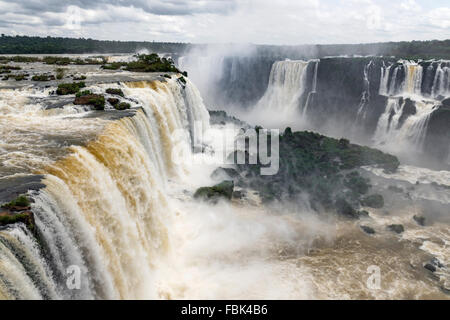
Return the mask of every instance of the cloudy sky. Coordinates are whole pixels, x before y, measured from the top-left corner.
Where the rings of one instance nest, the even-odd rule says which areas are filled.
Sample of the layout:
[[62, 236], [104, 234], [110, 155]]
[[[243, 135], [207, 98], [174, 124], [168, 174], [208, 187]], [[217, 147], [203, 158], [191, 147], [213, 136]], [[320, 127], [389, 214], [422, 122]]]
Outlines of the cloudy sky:
[[205, 43], [217, 43], [304, 44], [352, 43], [409, 40], [450, 39], [450, 2], [446, 0], [402, 0], [398, 1], [386, 0], [108, 0], [76, 0], [72, 1], [60, 0], [0, 0], [0, 32], [10, 35], [24, 35], [86, 37], [109, 40], [124, 40], [167, 41]]

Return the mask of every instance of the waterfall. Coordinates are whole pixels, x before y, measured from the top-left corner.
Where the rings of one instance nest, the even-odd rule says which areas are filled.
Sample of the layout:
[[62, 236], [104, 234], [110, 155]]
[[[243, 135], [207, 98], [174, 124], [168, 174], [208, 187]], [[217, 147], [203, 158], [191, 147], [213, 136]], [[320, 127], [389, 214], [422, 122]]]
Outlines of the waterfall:
[[431, 95], [434, 97], [442, 96], [446, 96], [450, 95], [450, 70], [449, 63], [447, 62], [440, 61], [437, 65], [436, 71], [435, 74], [433, 81]]
[[401, 122], [402, 115], [404, 118], [405, 107], [408, 100], [396, 97], [391, 97], [388, 100], [384, 113], [379, 118], [376, 130], [373, 137], [374, 142], [376, 146], [381, 146], [385, 145], [388, 147], [399, 148], [399, 146], [408, 143], [418, 152], [422, 151], [428, 123], [431, 115], [435, 108], [435, 103], [428, 101], [414, 101], [415, 113], [408, 116]]
[[314, 72], [312, 86], [311, 90], [308, 94], [306, 102], [303, 110], [303, 114], [306, 114], [309, 106], [310, 105], [310, 101], [312, 96], [317, 93], [317, 85], [318, 69], [320, 61], [321, 60], [314, 60], [315, 64], [314, 65]]
[[269, 109], [273, 111], [281, 112], [287, 115], [292, 115], [299, 111], [299, 100], [305, 91], [307, 76], [307, 71], [308, 62], [300, 60], [294, 61], [287, 60], [277, 62], [273, 65], [269, 80], [269, 84], [266, 92], [259, 102], [256, 108]]
[[[142, 107], [132, 116], [102, 123], [96, 136], [86, 144], [69, 147], [68, 154], [57, 161], [49, 161], [36, 172], [44, 176], [43, 182], [45, 188], [29, 194], [33, 201], [32, 205], [41, 246], [22, 224], [13, 225], [0, 231], [0, 298], [41, 299], [125, 299], [162, 298], [155, 271], [169, 253], [170, 244], [169, 227], [173, 212], [167, 197], [167, 180], [181, 178], [187, 169], [181, 164], [173, 162], [172, 153], [176, 144], [183, 143], [191, 147], [202, 142], [200, 130], [208, 130], [209, 116], [197, 90], [188, 79], [184, 89], [174, 78], [166, 82], [152, 81], [131, 82], [119, 84], [126, 96], [137, 101]], [[66, 284], [68, 269], [73, 265], [81, 271], [80, 290], [70, 290]], [[60, 118], [60, 122], [71, 121], [66, 118]], [[77, 131], [77, 127], [72, 127], [73, 133]], [[88, 118], [79, 121], [92, 121]]]
[[[364, 76], [363, 80], [364, 86], [364, 90], [361, 96], [361, 100], [359, 105], [358, 108], [357, 115], [357, 119], [356, 123], [360, 123], [360, 120], [364, 120], [366, 116], [366, 112], [365, 108], [370, 101], [370, 85], [369, 72], [370, 68], [373, 64], [373, 63], [372, 59], [364, 68]], [[382, 87], [385, 84], [380, 84], [380, 92]], [[382, 81], [384, 81], [383, 78], [384, 75], [382, 73]]]
[[[430, 92], [424, 92], [423, 84], [429, 81], [424, 78], [424, 71], [423, 62], [418, 62], [401, 60], [395, 64], [391, 64], [387, 65], [383, 62], [381, 69], [381, 74], [379, 94], [387, 96], [400, 95], [409, 95], [424, 96], [428, 98], [435, 99], [441, 96], [448, 96], [450, 93], [450, 71], [449, 62], [444, 60], [428, 62], [427, 72], [432, 75]], [[399, 72], [403, 73], [400, 78]]]

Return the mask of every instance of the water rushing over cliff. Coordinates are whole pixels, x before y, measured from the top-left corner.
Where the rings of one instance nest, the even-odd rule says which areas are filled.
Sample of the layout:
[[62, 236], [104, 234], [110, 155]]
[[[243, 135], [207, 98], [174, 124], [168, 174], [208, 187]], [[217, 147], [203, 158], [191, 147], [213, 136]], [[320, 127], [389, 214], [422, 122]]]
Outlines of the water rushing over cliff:
[[[123, 91], [143, 105], [133, 116], [111, 121], [100, 119], [93, 140], [68, 148], [61, 159], [54, 161], [50, 154], [38, 164], [31, 162], [27, 169], [44, 176], [43, 183], [46, 187], [32, 194], [34, 201], [32, 205], [42, 247], [38, 246], [32, 235], [20, 226], [1, 231], [1, 243], [0, 288], [1, 296], [8, 298], [80, 298], [84, 299], [151, 298], [158, 298], [152, 270], [168, 251], [167, 216], [169, 212], [165, 189], [168, 179], [184, 174], [182, 166], [173, 164], [171, 151], [174, 143], [184, 143], [189, 146], [198, 142], [189, 138], [202, 135], [194, 130], [207, 130], [209, 121], [208, 115], [196, 90], [189, 81], [184, 89], [173, 79], [165, 83], [144, 81], [121, 84]], [[76, 134], [80, 127], [75, 126], [78, 122], [89, 125], [93, 120], [89, 118], [78, 118], [76, 123], [69, 117], [63, 117], [64, 108], [59, 118], [53, 120], [63, 128], [66, 135]], [[80, 268], [82, 281], [80, 290], [68, 290], [65, 282], [68, 265]], [[30, 103], [23, 106], [24, 110], [35, 108], [37, 118], [47, 120], [47, 112], [38, 105]], [[39, 142], [49, 139], [34, 130], [36, 148], [24, 153], [31, 157], [38, 152]], [[23, 123], [23, 140], [33, 146], [33, 141], [27, 139], [29, 132], [33, 130], [34, 121], [27, 117], [32, 123]], [[186, 134], [175, 141], [172, 134], [178, 129]], [[10, 153], [9, 167], [15, 167], [14, 154]], [[15, 116], [24, 111], [15, 109]], [[45, 123], [40, 122], [39, 127], [45, 127]]]
[[[448, 109], [442, 101], [450, 96], [450, 86], [449, 62], [444, 60], [428, 61], [410, 61], [379, 57], [334, 57], [305, 61], [274, 61], [261, 56], [245, 57], [250, 69], [229, 67], [244, 58], [237, 56], [222, 57], [215, 68], [221, 71], [220, 81], [206, 83], [206, 87], [201, 87], [202, 92], [207, 92], [215, 97], [212, 108], [227, 110], [251, 123], [282, 128], [289, 126], [298, 129], [309, 129], [337, 137], [346, 137], [364, 144], [384, 148], [390, 152], [396, 152], [392, 145], [400, 147], [398, 154], [405, 160], [412, 159], [413, 163], [430, 164], [440, 167], [449, 165], [450, 147], [435, 148], [435, 144], [450, 145], [450, 137], [442, 125], [450, 118]], [[202, 75], [192, 62], [184, 65], [193, 75], [202, 80]], [[256, 82], [267, 89], [262, 91], [246, 84]], [[234, 97], [239, 97], [240, 103], [235, 101]], [[266, 71], [269, 64], [271, 71]], [[196, 57], [190, 57], [194, 62]]]
[[[131, 110], [117, 111], [107, 105], [107, 111], [92, 111], [86, 106], [73, 106], [73, 97], [59, 97], [49, 94], [54, 88], [26, 88], [2, 91], [0, 95], [0, 201], [7, 202], [13, 196], [27, 191], [35, 221], [34, 231], [20, 222], [0, 227], [0, 299], [191, 299], [202, 298], [237, 299], [392, 298], [445, 298], [450, 279], [448, 272], [448, 219], [443, 213], [448, 211], [448, 174], [404, 165], [393, 175], [373, 167], [363, 168], [362, 173], [373, 176], [375, 190], [385, 196], [387, 206], [382, 209], [367, 208], [370, 219], [344, 222], [327, 212], [319, 215], [309, 204], [308, 195], [298, 194], [296, 200], [263, 205], [257, 193], [250, 189], [244, 196], [213, 204], [193, 198], [196, 188], [217, 183], [213, 175], [218, 164], [198, 161], [175, 161], [175, 152], [182, 146], [196, 160], [209, 160], [224, 151], [219, 147], [228, 126], [223, 124], [210, 125], [208, 112], [195, 85], [186, 77], [185, 83], [175, 76], [150, 81], [138, 79], [111, 83], [90, 83], [88, 89], [104, 95], [107, 88], [121, 89], [132, 106]], [[321, 88], [321, 61], [281, 61], [273, 66], [266, 96], [260, 100], [262, 114], [283, 100], [282, 111], [293, 111], [298, 104], [304, 108], [298, 117], [309, 117]], [[355, 101], [369, 118], [373, 86], [377, 84], [370, 76], [376, 64], [363, 61], [365, 95], [356, 95]], [[367, 286], [368, 268], [372, 265], [380, 266], [383, 281], [379, 291]], [[436, 256], [444, 266], [431, 278], [422, 266]], [[407, 232], [397, 235], [386, 229], [392, 223], [403, 223]], [[431, 225], [424, 228], [412, 219], [415, 214], [424, 215]], [[361, 225], [369, 225], [376, 230], [376, 235], [370, 236], [361, 231]], [[393, 196], [392, 187], [403, 190]], [[73, 281], [78, 272], [80, 282]], [[242, 123], [233, 126], [237, 132]]]

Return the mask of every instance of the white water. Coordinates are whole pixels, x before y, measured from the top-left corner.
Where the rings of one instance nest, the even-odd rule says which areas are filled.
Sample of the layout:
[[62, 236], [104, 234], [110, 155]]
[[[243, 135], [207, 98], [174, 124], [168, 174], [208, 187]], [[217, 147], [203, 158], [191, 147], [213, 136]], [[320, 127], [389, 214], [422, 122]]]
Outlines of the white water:
[[[311, 61], [295, 60], [297, 61], [286, 60], [273, 63], [271, 71], [268, 86], [266, 92], [256, 105], [252, 107], [249, 111], [238, 112], [238, 117], [252, 124], [259, 125], [269, 128], [282, 128], [288, 126], [295, 128], [303, 127], [304, 117], [308, 107], [310, 94], [305, 92], [307, 85], [307, 72], [308, 66]], [[317, 83], [317, 75], [318, 61], [312, 60], [315, 65], [315, 74], [313, 80], [313, 85], [312, 92], [315, 92]], [[307, 93], [306, 102], [302, 105], [302, 99]]]
[[[180, 143], [191, 146], [202, 143], [198, 130], [208, 130], [208, 115], [197, 90], [189, 81], [184, 91], [174, 79], [167, 82], [135, 82], [120, 84], [126, 96], [135, 99], [142, 108], [134, 116], [115, 120], [80, 117], [91, 113], [80, 110], [74, 113], [70, 106], [62, 110], [46, 111], [26, 98], [14, 113], [6, 102], [0, 110], [10, 108], [0, 118], [3, 122], [13, 118], [13, 125], [21, 129], [7, 136], [5, 148], [13, 148], [19, 140], [29, 149], [20, 151], [29, 158], [40, 157], [41, 161], [23, 163], [26, 170], [45, 174], [45, 188], [32, 194], [36, 222], [48, 249], [44, 254], [23, 225], [16, 225], [0, 231], [0, 298], [10, 299], [19, 298], [146, 299], [247, 298], [383, 298], [408, 297], [412, 292], [419, 297], [439, 297], [439, 291], [429, 281], [404, 270], [409, 260], [410, 251], [386, 249], [379, 253], [379, 246], [389, 248], [393, 239], [366, 238], [357, 225], [336, 223], [312, 214], [308, 208], [284, 204], [270, 209], [244, 202], [222, 203], [214, 206], [192, 200], [192, 192], [198, 187], [214, 183], [209, 177], [214, 167], [192, 163], [176, 163], [171, 160], [174, 147]], [[71, 146], [57, 160], [39, 153], [40, 146], [57, 149], [45, 135], [48, 126], [63, 137], [70, 137], [79, 131], [82, 125], [91, 129], [84, 146]], [[384, 281], [382, 291], [372, 291], [365, 286], [369, 264], [379, 264], [395, 281]], [[81, 290], [76, 291], [66, 288], [67, 266], [77, 265], [81, 271]], [[101, 91], [108, 86], [100, 85], [94, 89]], [[18, 160], [10, 165], [16, 168]]]

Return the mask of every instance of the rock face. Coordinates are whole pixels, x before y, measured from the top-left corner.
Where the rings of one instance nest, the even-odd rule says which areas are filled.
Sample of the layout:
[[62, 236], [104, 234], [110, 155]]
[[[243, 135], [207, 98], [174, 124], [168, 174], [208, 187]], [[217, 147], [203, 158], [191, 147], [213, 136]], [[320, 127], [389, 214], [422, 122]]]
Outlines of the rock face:
[[234, 185], [234, 181], [224, 181], [219, 184], [215, 185], [211, 187], [202, 187], [197, 190], [194, 195], [194, 198], [198, 198], [206, 200], [210, 200], [216, 203], [221, 197], [230, 201], [233, 195]]
[[383, 196], [378, 194], [374, 194], [366, 197], [361, 200], [361, 204], [364, 206], [370, 207], [373, 208], [382, 208], [384, 205], [384, 200]]

